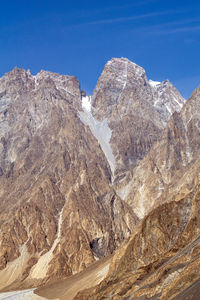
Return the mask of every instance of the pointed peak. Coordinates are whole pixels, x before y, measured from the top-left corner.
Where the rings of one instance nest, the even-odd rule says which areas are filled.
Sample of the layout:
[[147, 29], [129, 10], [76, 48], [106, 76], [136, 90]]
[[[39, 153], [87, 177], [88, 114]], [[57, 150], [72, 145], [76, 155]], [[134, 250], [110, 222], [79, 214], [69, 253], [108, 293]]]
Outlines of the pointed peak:
[[113, 58], [107, 62], [108, 65], [113, 64], [122, 63], [126, 64], [130, 64], [134, 66], [138, 67], [144, 70], [142, 67], [128, 59], [129, 58], [122, 57], [120, 58]]
[[24, 74], [28, 72], [23, 68], [20, 68], [16, 66], [9, 72], [5, 74], [8, 75], [10, 74], [13, 75]]
[[106, 69], [110, 69], [115, 72], [120, 72], [128, 68], [131, 72], [136, 74], [136, 75], [140, 77], [145, 75], [146, 73], [144, 69], [142, 67], [131, 61], [127, 58], [122, 57], [120, 58], [113, 58], [106, 63], [105, 68]]

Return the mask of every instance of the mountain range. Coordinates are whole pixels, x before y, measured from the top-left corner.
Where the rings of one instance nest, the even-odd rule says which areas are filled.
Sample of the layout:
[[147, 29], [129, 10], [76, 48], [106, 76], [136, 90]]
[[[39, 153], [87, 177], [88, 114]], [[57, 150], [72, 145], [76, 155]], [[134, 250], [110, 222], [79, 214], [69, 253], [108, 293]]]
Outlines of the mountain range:
[[[190, 287], [190, 295], [198, 289], [200, 254], [199, 184], [200, 114], [200, 88], [196, 89], [190, 99], [186, 101], [169, 81], [157, 82], [148, 79], [144, 69], [125, 58], [112, 58], [106, 65], [91, 96], [86, 96], [76, 77], [42, 71], [34, 76], [27, 70], [15, 68], [0, 79], [0, 292], [41, 287], [35, 292], [42, 297], [50, 299], [72, 299], [67, 289], [67, 280], [76, 280], [76, 291], [73, 295], [74, 299], [139, 299], [185, 299]], [[62, 289], [55, 289], [62, 282]]]

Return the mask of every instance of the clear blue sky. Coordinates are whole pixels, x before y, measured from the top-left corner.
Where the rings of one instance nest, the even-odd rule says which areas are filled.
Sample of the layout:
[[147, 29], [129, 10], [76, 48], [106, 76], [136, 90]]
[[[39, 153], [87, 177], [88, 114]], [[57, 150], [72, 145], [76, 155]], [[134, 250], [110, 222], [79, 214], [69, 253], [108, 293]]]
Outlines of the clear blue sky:
[[168, 79], [179, 89], [186, 98], [190, 96], [192, 92], [200, 83], [200, 1], [158, 0], [98, 0], [69, 0], [28, 0], [24, 1], [20, 0], [0, 0], [1, 9], [0, 24], [0, 76], [11, 70], [15, 66], [30, 69], [33, 75], [43, 69], [77, 76], [81, 83], [82, 88], [91, 93], [102, 70], [106, 61], [114, 57], [126, 57], [145, 68], [149, 78], [160, 81]]

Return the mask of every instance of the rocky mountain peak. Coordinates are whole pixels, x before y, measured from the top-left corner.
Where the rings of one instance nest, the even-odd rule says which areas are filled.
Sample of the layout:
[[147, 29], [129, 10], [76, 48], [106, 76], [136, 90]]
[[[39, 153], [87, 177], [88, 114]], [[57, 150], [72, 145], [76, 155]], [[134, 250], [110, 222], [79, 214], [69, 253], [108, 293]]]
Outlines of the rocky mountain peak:
[[176, 108], [158, 140], [154, 143], [146, 156], [139, 162], [137, 167], [133, 169], [133, 179], [121, 189], [119, 196], [132, 207], [138, 217], [142, 219], [138, 232], [132, 236], [127, 244], [116, 252], [106, 277], [100, 284], [77, 295], [76, 299], [105, 299], [109, 298], [116, 299], [159, 299], [166, 300], [199, 299], [200, 283], [200, 274], [199, 270], [200, 260], [200, 220], [199, 216], [200, 204], [200, 164], [199, 160], [200, 150], [200, 87], [196, 89], [189, 100], [181, 107], [184, 102], [176, 90], [168, 80], [162, 83], [156, 82], [150, 82], [154, 90], [160, 93], [155, 95], [159, 101], [160, 109], [168, 108], [168, 113], [172, 114], [170, 110]]
[[126, 58], [114, 58], [108, 61], [97, 83], [97, 85], [93, 93], [91, 100], [93, 112], [99, 121], [106, 117], [111, 117], [113, 110], [117, 109], [119, 118], [120, 118], [129, 113], [130, 108], [137, 109], [137, 105], [150, 108], [154, 106], [160, 115], [162, 113], [161, 124], [157, 126], [165, 126], [171, 114], [175, 111], [179, 111], [185, 102], [185, 100], [171, 83], [167, 80], [161, 82], [148, 80], [144, 69]]
[[31, 89], [31, 77], [30, 72], [29, 72], [22, 68], [15, 67], [14, 69], [7, 73], [2, 77], [0, 79], [0, 91], [2, 91], [7, 90], [8, 92], [12, 90], [15, 91], [21, 90]]
[[[98, 140], [80, 118], [79, 112], [82, 111], [80, 85], [76, 77], [56, 74], [46, 71], [42, 71], [34, 76], [22, 69], [15, 69], [0, 79], [0, 213], [0, 289], [21, 280], [33, 283], [57, 277], [67, 276], [80, 271], [96, 259], [113, 252], [124, 239], [128, 237], [133, 230], [138, 220], [129, 208], [116, 194], [111, 184], [111, 171], [104, 153]], [[15, 262], [21, 266], [16, 271]], [[69, 244], [69, 235], [71, 240]]]
[[20, 67], [15, 66], [11, 71], [5, 74], [5, 76], [12, 77], [20, 77], [26, 74], [27, 73], [29, 72], [27, 71], [23, 68], [18, 68]]
[[146, 75], [144, 69], [132, 62], [125, 58], [114, 58], [108, 61], [97, 83], [97, 85], [92, 96], [92, 105], [94, 109], [95, 113], [99, 110], [98, 117], [99, 119], [106, 116], [111, 114], [114, 106], [127, 105], [124, 102], [124, 93], [131, 88], [133, 92], [135, 91], [137, 94], [137, 88], [141, 90], [141, 86], [147, 86], [147, 80]]
[[[153, 144], [158, 138], [160, 133], [166, 125], [168, 120], [175, 110], [179, 112], [185, 101], [176, 89], [170, 82], [166, 81], [162, 83], [156, 83], [148, 80], [144, 69], [141, 67], [125, 58], [112, 58], [106, 65], [98, 81], [95, 89], [91, 97], [91, 111], [94, 118], [99, 122], [107, 122], [110, 133], [110, 145], [114, 156], [116, 173], [118, 178], [121, 178], [121, 172], [135, 166], [147, 153]], [[123, 138], [129, 136], [128, 140]]]
[[109, 69], [113, 71], [111, 72], [118, 72], [119, 74], [119, 76], [128, 71], [127, 68], [130, 68], [135, 75], [139, 77], [145, 76], [145, 71], [142, 67], [138, 65], [133, 62], [132, 63], [129, 59], [125, 58], [121, 57], [123, 58], [113, 58], [105, 64], [105, 69]]
[[38, 97], [45, 99], [49, 101], [56, 101], [56, 99], [67, 99], [77, 109], [81, 109], [81, 97], [80, 84], [75, 76], [63, 75], [47, 71], [41, 70], [38, 74], [34, 75], [31, 74], [30, 70], [21, 69], [16, 67], [13, 70], [7, 73], [2, 77], [0, 79], [0, 106], [4, 108], [11, 103], [21, 96], [26, 101], [31, 98]]
[[166, 80], [162, 82], [154, 82], [150, 80], [149, 79], [149, 83], [151, 87], [154, 101], [154, 104], [153, 104], [155, 108], [158, 113], [162, 114], [162, 119], [164, 126], [168, 123], [167, 122], [172, 114], [176, 111], [177, 112], [179, 112], [185, 103], [185, 100], [178, 91], [169, 80]]
[[62, 75], [58, 73], [51, 72], [49, 71], [41, 70], [41, 71], [34, 76], [33, 76], [38, 82], [48, 78], [50, 78], [58, 87], [63, 88], [67, 87], [69, 82], [72, 84], [70, 85], [75, 85], [79, 88], [80, 85], [79, 82], [75, 76], [63, 75]]

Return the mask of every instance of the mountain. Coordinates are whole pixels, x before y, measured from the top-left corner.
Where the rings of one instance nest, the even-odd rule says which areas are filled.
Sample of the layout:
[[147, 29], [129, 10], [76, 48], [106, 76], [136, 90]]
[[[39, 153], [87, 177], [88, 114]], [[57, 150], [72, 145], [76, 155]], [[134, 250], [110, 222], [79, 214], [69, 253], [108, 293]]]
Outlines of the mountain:
[[[174, 113], [164, 130], [162, 139], [153, 145], [149, 153], [135, 170], [135, 177], [139, 176], [138, 183], [143, 175], [146, 191], [142, 193], [140, 199], [144, 199], [146, 203], [143, 207], [146, 215], [143, 219], [137, 233], [131, 236], [130, 241], [116, 252], [111, 264], [106, 278], [96, 287], [84, 292], [80, 292], [74, 299], [157, 299], [161, 300], [182, 299], [198, 299], [199, 284], [200, 244], [200, 221], [199, 217], [200, 201], [200, 166], [199, 162], [200, 148], [200, 128], [199, 124], [200, 116], [200, 88], [198, 88], [179, 113]], [[155, 196], [159, 179], [164, 182], [159, 201]], [[132, 190], [132, 199], [134, 199], [134, 190]], [[135, 189], [137, 184], [133, 181], [135, 185]], [[145, 167], [145, 171], [141, 171]]]
[[167, 81], [157, 84], [148, 81], [143, 69], [125, 58], [111, 60], [107, 63], [91, 98], [82, 97], [79, 81], [73, 76], [68, 76], [42, 71], [34, 76], [28, 71], [16, 68], [0, 79], [0, 291], [4, 290], [37, 286], [53, 279], [64, 278], [81, 271], [100, 258], [110, 255], [133, 234], [138, 231], [141, 215], [137, 213], [134, 203], [120, 194], [120, 189], [126, 189], [128, 182], [132, 182], [135, 171], [154, 145], [160, 138], [167, 121], [174, 112], [179, 112], [185, 101], [174, 87]]
[[155, 84], [148, 80], [144, 69], [125, 58], [113, 59], [107, 63], [98, 81], [91, 98], [92, 108], [92, 112], [96, 119], [101, 122], [106, 121], [111, 131], [110, 143], [113, 154], [113, 169], [114, 181], [117, 182], [123, 179], [149, 151], [153, 143], [158, 140], [161, 133], [171, 115], [176, 111], [180, 111], [185, 101], [172, 84], [168, 81], [164, 81], [163, 83]]
[[200, 240], [199, 205], [199, 182], [194, 190], [181, 200], [175, 200], [169, 203], [163, 204], [152, 211], [144, 220], [139, 231], [130, 240], [126, 246], [116, 252], [112, 262], [107, 277], [95, 288], [78, 294], [75, 299], [147, 299], [157, 299], [161, 300], [172, 299], [199, 279], [200, 250], [199, 245]]
[[199, 171], [199, 150], [200, 144], [199, 121], [199, 88], [193, 92], [192, 96], [185, 104], [180, 112], [180, 113], [175, 112], [170, 119], [167, 126], [163, 131], [160, 140], [154, 144], [150, 151], [137, 167], [134, 170], [132, 179], [120, 189], [119, 187], [118, 193], [125, 202], [129, 203], [138, 217], [142, 218], [154, 207], [166, 201], [173, 200], [174, 196], [179, 195], [180, 198], [184, 196], [193, 189], [194, 179]]

